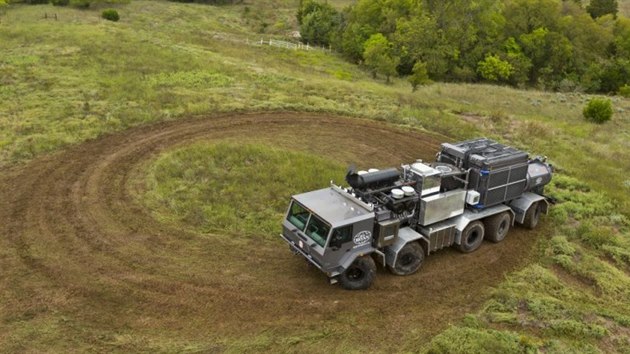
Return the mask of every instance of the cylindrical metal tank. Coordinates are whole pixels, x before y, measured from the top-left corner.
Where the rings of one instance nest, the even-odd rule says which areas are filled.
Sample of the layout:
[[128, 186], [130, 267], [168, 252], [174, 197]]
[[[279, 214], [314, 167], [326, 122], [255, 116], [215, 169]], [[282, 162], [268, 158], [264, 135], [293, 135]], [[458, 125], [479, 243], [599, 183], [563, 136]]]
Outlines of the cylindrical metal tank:
[[350, 186], [356, 189], [374, 188], [374, 187], [392, 184], [397, 181], [400, 177], [400, 172], [394, 168], [389, 169], [376, 171], [363, 174], [354, 173], [350, 173], [346, 176], [346, 180]]
[[544, 186], [550, 182], [552, 177], [553, 170], [551, 165], [536, 159], [532, 161], [528, 164], [527, 178], [527, 182], [526, 186], [525, 191], [533, 191], [538, 189]]

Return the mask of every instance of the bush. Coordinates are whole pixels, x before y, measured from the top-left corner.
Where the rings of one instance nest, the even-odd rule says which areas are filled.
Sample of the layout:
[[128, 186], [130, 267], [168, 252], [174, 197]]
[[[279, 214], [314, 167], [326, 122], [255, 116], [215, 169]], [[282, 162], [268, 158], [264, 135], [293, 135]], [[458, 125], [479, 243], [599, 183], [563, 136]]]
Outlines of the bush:
[[611, 119], [613, 112], [611, 100], [607, 99], [593, 98], [587, 104], [583, 110], [583, 114], [585, 119], [596, 123], [601, 124]]
[[622, 97], [630, 98], [630, 85], [626, 84], [625, 85], [619, 88], [619, 95], [624, 96]]
[[51, 0], [51, 3], [55, 6], [65, 6], [69, 5], [70, 0]]
[[412, 75], [408, 78], [412, 86], [412, 91], [416, 91], [416, 90], [419, 85], [425, 85], [430, 83], [430, 80], [428, 74], [426, 63], [419, 61], [414, 64], [412, 71]]
[[117, 11], [113, 9], [105, 9], [102, 13], [102, 18], [107, 19], [105, 20], [113, 21], [115, 22], [119, 20], [119, 15]]

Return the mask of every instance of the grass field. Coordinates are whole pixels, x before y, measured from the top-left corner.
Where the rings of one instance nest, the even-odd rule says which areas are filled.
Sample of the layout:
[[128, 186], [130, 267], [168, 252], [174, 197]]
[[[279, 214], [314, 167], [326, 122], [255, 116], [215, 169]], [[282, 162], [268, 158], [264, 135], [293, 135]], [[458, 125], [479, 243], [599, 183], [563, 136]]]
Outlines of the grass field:
[[[29, 161], [107, 134], [151, 123], [212, 116], [220, 112], [285, 111], [319, 112], [381, 121], [407, 131], [432, 132], [445, 141], [485, 135], [550, 158], [559, 171], [549, 192], [562, 203], [554, 207], [547, 223], [548, 237], [538, 237], [530, 263], [509, 274], [503, 281], [483, 290], [478, 306], [467, 308], [449, 324], [433, 318], [444, 331], [429, 342], [423, 325], [407, 326], [400, 343], [393, 345], [370, 343], [376, 350], [489, 351], [622, 352], [630, 351], [630, 223], [630, 100], [614, 97], [614, 119], [603, 126], [586, 123], [580, 113], [590, 96], [579, 93], [554, 93], [517, 90], [499, 86], [438, 83], [412, 91], [404, 79], [395, 79], [389, 86], [327, 51], [294, 51], [254, 44], [262, 38], [282, 38], [295, 27], [295, 1], [256, 2], [235, 6], [217, 7], [156, 1], [134, 1], [118, 7], [122, 19], [118, 24], [101, 20], [98, 12], [46, 6], [12, 6], [0, 19], [0, 167], [7, 171], [28, 167]], [[15, 272], [3, 273], [0, 348], [68, 351], [75, 345], [79, 350], [190, 351], [211, 349], [199, 332], [178, 343], [174, 338], [159, 340], [168, 329], [188, 328], [186, 316], [167, 316], [168, 321], [146, 319], [147, 327], [138, 331], [142, 309], [113, 305], [121, 319], [108, 326], [85, 313], [102, 310], [97, 299], [73, 301], [72, 292], [90, 292], [84, 286], [58, 293], [55, 283], [15, 267]], [[264, 162], [281, 169], [281, 181], [294, 172], [279, 156], [286, 155], [255, 141], [253, 146], [234, 147], [234, 140], [217, 145], [193, 142], [151, 157], [136, 180], [146, 184], [148, 193], [136, 195], [161, 223], [173, 228], [189, 228], [193, 234], [215, 233], [234, 223], [228, 217], [223, 224], [208, 224], [204, 206], [218, 212], [229, 202], [210, 198], [217, 188], [235, 190], [233, 185], [209, 185], [202, 191], [180, 174], [179, 164], [191, 166], [192, 181], [227, 177], [206, 175], [213, 158], [233, 158], [243, 154], [260, 155]], [[235, 327], [216, 331], [231, 334], [219, 339], [220, 347], [266, 351], [306, 349], [312, 351], [366, 347], [359, 336], [338, 336], [338, 332], [357, 326], [369, 332], [374, 330], [360, 312], [349, 313], [346, 319], [327, 311], [326, 330], [317, 334], [259, 330], [248, 328], [248, 336], [238, 339]], [[333, 157], [314, 148], [288, 156], [318, 160], [317, 177], [341, 169], [350, 156]], [[287, 196], [276, 192], [272, 211], [255, 207], [266, 202], [259, 200], [247, 211], [254, 223], [276, 217]], [[13, 269], [13, 247], [3, 247], [0, 259], [3, 269]], [[158, 269], [189, 277], [183, 266], [166, 267], [155, 260]], [[55, 300], [43, 309], [41, 300], [24, 295], [46, 293]], [[165, 275], [152, 286], [168, 288], [173, 276]], [[299, 188], [309, 188], [319, 180], [307, 175]], [[229, 232], [254, 233], [253, 226], [247, 224]], [[270, 177], [263, 184], [279, 191], [277, 182]], [[42, 18], [50, 13], [58, 14], [58, 21]], [[201, 269], [203, 264], [190, 261], [190, 269]], [[28, 293], [18, 292], [28, 279]], [[629, 2], [620, 2], [620, 9], [627, 12]], [[241, 173], [250, 174], [252, 166], [243, 166]], [[350, 1], [334, 1], [335, 6], [345, 6]], [[193, 316], [194, 307], [180, 311]], [[263, 328], [274, 321], [255, 322]], [[367, 142], [363, 149], [374, 148], [375, 142]], [[267, 223], [263, 228], [267, 234], [274, 224]], [[156, 301], [149, 310], [160, 309]]]

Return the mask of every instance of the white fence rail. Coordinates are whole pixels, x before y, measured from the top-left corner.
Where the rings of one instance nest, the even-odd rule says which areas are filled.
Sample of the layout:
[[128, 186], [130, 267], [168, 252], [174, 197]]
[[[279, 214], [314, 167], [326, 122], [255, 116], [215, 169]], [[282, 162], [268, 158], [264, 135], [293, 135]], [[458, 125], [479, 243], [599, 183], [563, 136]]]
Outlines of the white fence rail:
[[307, 43], [307, 44], [298, 43], [294, 43], [286, 41], [270, 39], [267, 41], [261, 38], [259, 41], [253, 42], [247, 42], [255, 45], [267, 45], [293, 50], [316, 50], [331, 51], [331, 48], [328, 48], [316, 46], [312, 46]]

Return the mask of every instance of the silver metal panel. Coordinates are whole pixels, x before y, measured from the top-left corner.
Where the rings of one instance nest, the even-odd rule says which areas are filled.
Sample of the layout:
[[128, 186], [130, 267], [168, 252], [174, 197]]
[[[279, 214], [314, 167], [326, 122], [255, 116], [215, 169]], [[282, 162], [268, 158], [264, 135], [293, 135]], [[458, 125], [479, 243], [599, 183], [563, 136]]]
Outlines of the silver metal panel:
[[427, 225], [460, 215], [464, 212], [465, 199], [466, 195], [466, 190], [455, 190], [427, 197], [422, 198], [419, 219], [419, 224], [424, 226]]
[[506, 205], [502, 204], [480, 210], [467, 210], [460, 216], [455, 220], [456, 224], [456, 229], [461, 233], [469, 223], [473, 221], [482, 219], [486, 217], [498, 214], [503, 212], [508, 211], [513, 215], [512, 209]]
[[531, 205], [537, 202], [544, 201], [543, 206], [543, 212], [546, 214], [548, 210], [548, 203], [545, 197], [531, 192], [526, 192], [520, 197], [510, 202], [509, 205], [512, 209], [515, 214], [515, 220], [519, 223], [523, 223], [527, 211]]
[[427, 254], [452, 245], [455, 241], [457, 233], [455, 228], [456, 224], [455, 220], [452, 219], [434, 224], [427, 227], [421, 227], [419, 231], [428, 238], [426, 248]]
[[409, 227], [404, 227], [399, 230], [398, 235], [395, 240], [393, 244], [384, 248], [384, 251], [387, 265], [394, 266], [398, 253], [407, 243], [418, 240], [424, 239], [424, 236]]

